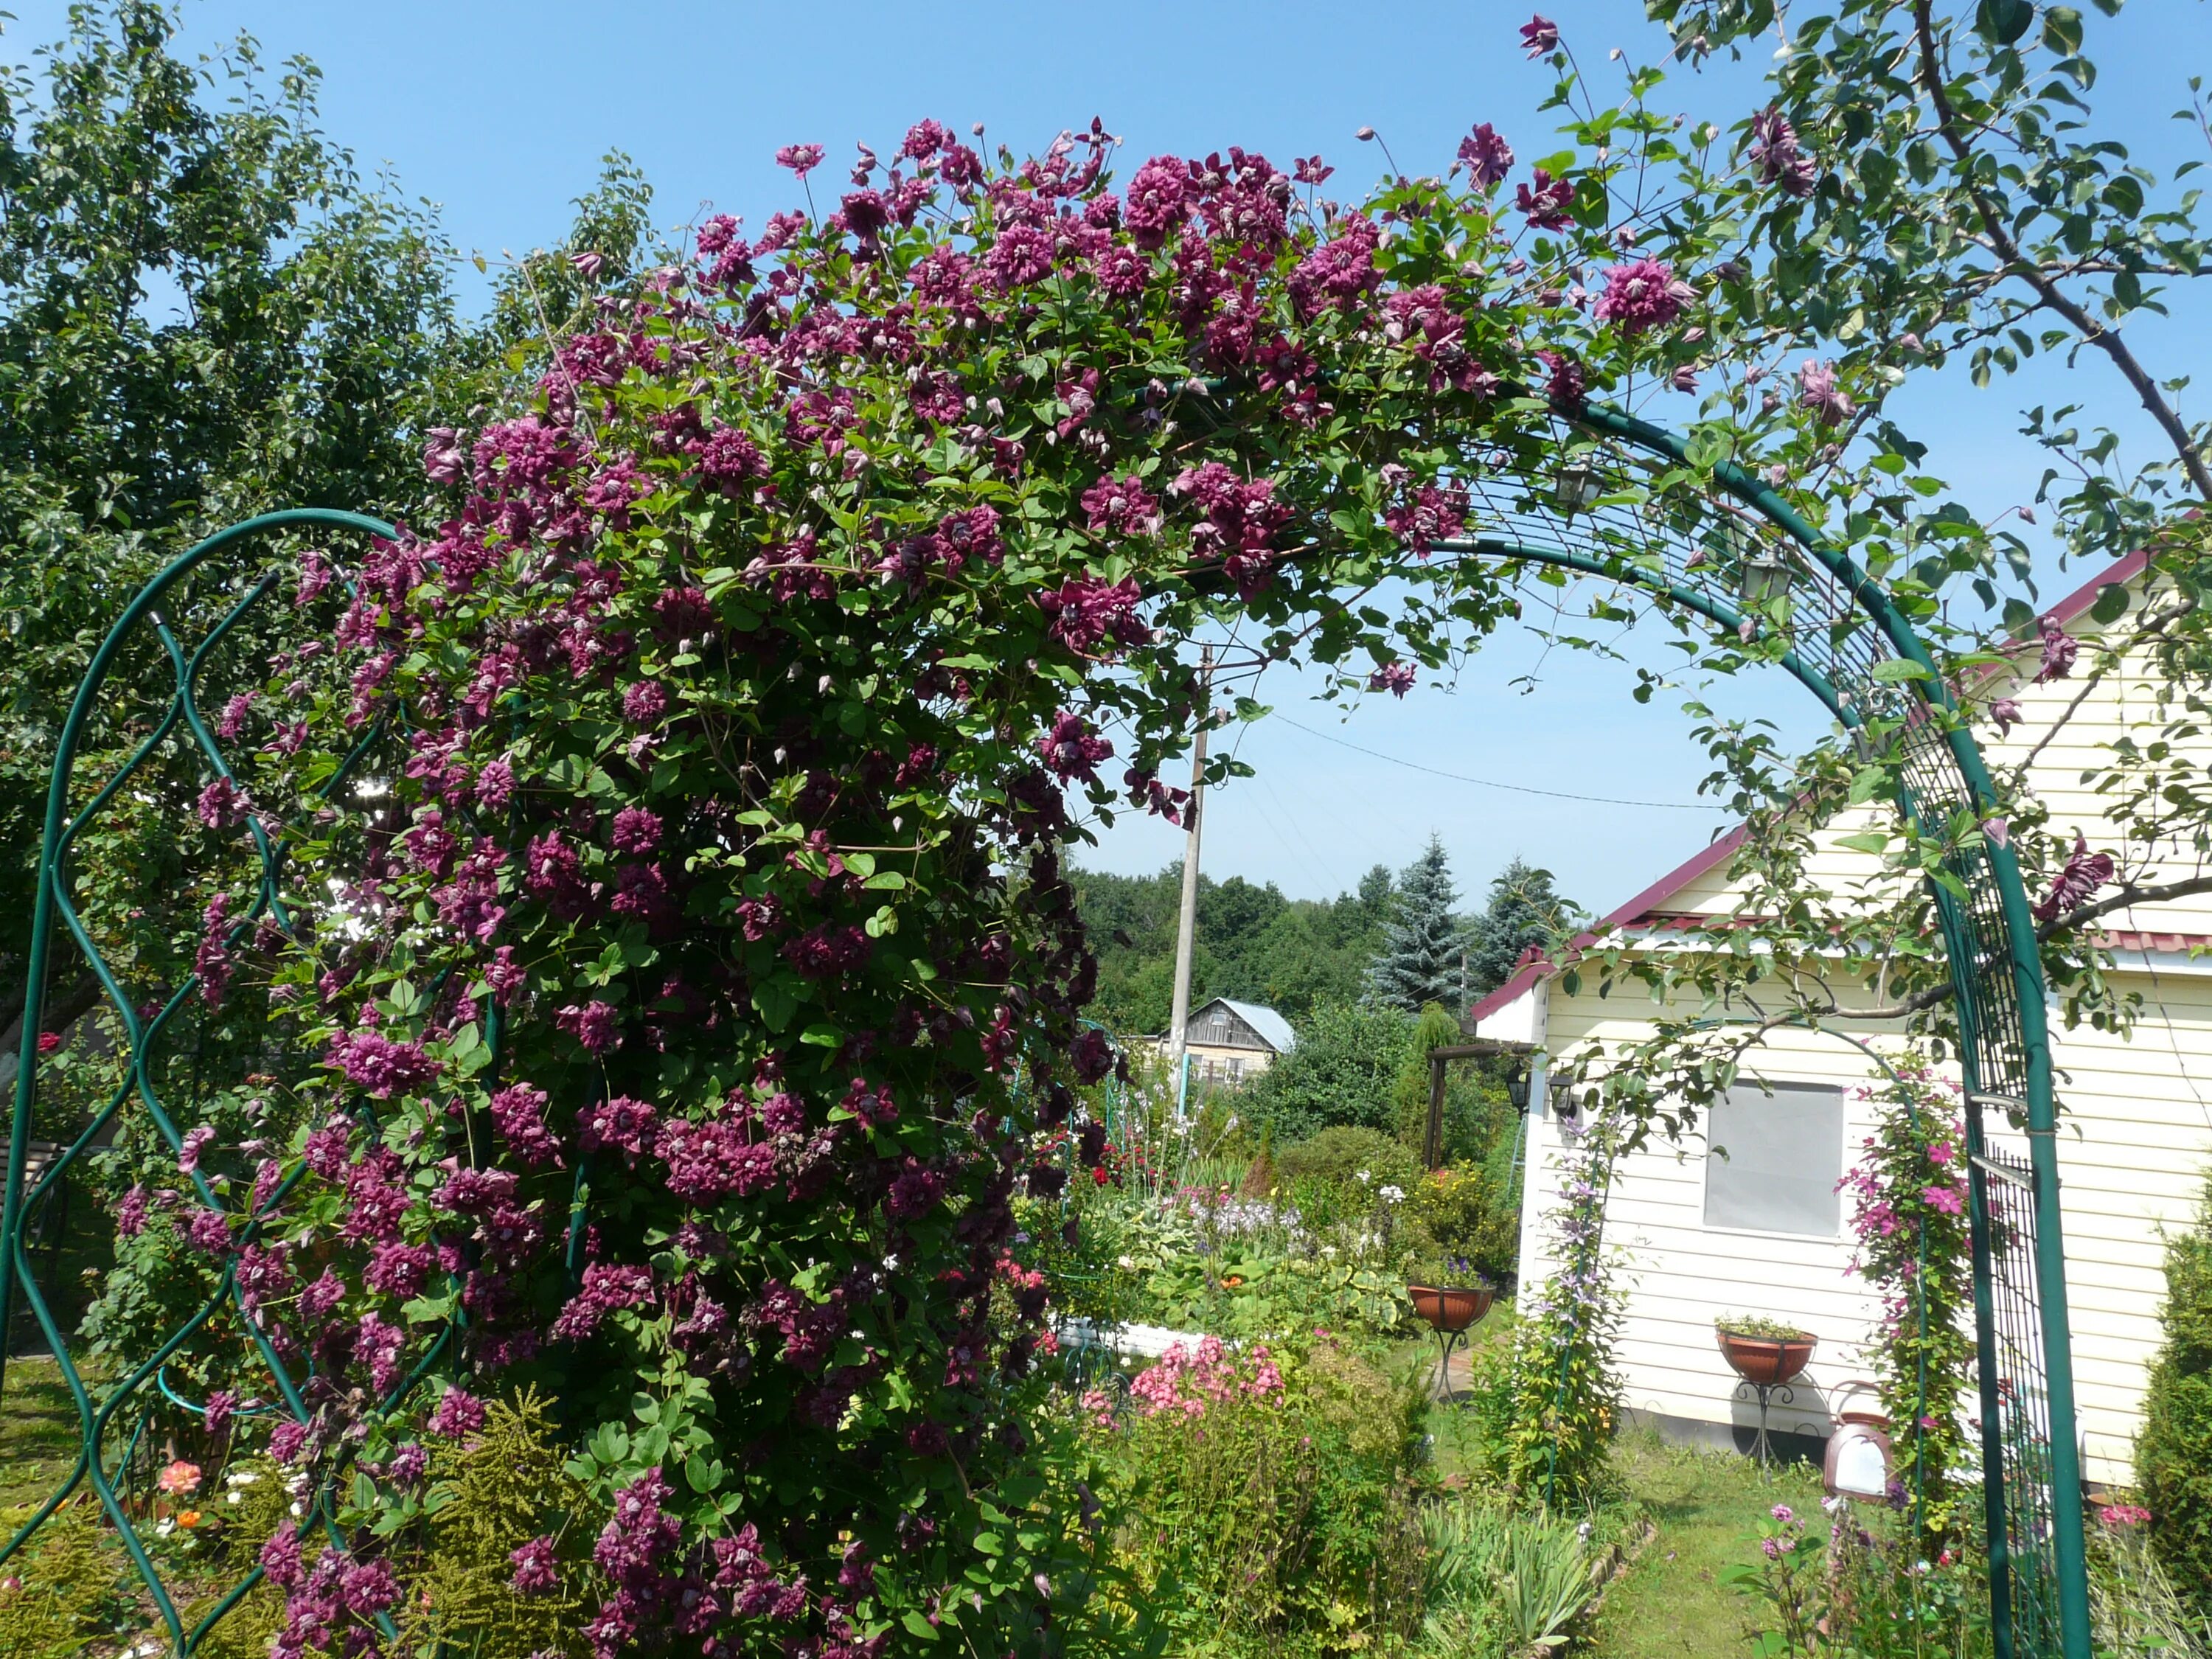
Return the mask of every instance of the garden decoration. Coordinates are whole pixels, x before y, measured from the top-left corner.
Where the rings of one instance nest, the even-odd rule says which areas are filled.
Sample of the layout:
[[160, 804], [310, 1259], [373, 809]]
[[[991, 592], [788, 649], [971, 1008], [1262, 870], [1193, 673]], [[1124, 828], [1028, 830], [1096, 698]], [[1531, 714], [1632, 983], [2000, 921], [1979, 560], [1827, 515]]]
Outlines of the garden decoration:
[[1448, 1396], [1449, 1385], [1449, 1364], [1452, 1353], [1468, 1346], [1469, 1329], [1488, 1314], [1495, 1298], [1495, 1287], [1486, 1285], [1467, 1285], [1409, 1284], [1408, 1290], [1416, 1315], [1431, 1328], [1438, 1343], [1439, 1354], [1431, 1393]]
[[1795, 1403], [1793, 1383], [1810, 1363], [1817, 1340], [1807, 1333], [1762, 1321], [1723, 1321], [1717, 1324], [1716, 1334], [1723, 1358], [1741, 1379], [1736, 1396], [1756, 1401], [1759, 1416], [1753, 1451], [1763, 1472], [1771, 1468], [1769, 1407], [1778, 1396], [1785, 1406]]
[[[452, 516], [423, 533], [315, 509], [234, 526], [185, 554], [128, 605], [95, 654], [56, 745], [9, 1156], [64, 1112], [39, 1026], [44, 973], [64, 937], [101, 978], [118, 1069], [40, 1186], [85, 1169], [116, 1216], [118, 1266], [89, 1319], [121, 1372], [89, 1384], [25, 1253], [21, 1183], [7, 1189], [0, 1320], [25, 1305], [58, 1354], [83, 1429], [76, 1467], [37, 1519], [88, 1485], [125, 1543], [179, 1656], [228, 1618], [254, 1619], [286, 1654], [444, 1640], [425, 1486], [513, 1399], [547, 1401], [587, 1524], [542, 1524], [480, 1588], [495, 1629], [574, 1602], [591, 1650], [869, 1654], [953, 1626], [977, 1650], [1037, 1651], [1067, 1631], [1092, 1543], [1044, 1440], [1046, 1291], [1012, 1225], [1013, 1194], [1056, 1194], [1068, 1174], [1042, 1137], [1068, 1130], [1092, 1179], [1106, 1140], [1073, 1093], [1115, 1069], [1110, 1044], [1078, 1022], [1093, 978], [1061, 860], [1087, 811], [1180, 810], [1162, 775], [1206, 714], [1184, 644], [1217, 622], [1240, 639], [1216, 684], [1293, 659], [1332, 665], [1343, 688], [1393, 690], [1518, 616], [1526, 589], [1577, 574], [1641, 592], [1717, 665], [1778, 665], [1863, 741], [1903, 812], [1951, 848], [1933, 875], [1974, 1111], [2002, 1098], [2037, 1131], [2012, 1252], [1993, 1256], [1973, 1187], [1984, 1370], [2002, 1318], [2017, 1386], [1987, 1403], [1984, 1455], [2000, 1654], [2088, 1654], [2071, 1412], [2041, 967], [2014, 850], [1981, 830], [1997, 799], [1972, 737], [1904, 606], [1734, 453], [1725, 425], [1678, 437], [1599, 400], [1691, 369], [1694, 293], [1607, 207], [1628, 150], [1503, 193], [1512, 153], [1486, 125], [1462, 148], [1464, 183], [1395, 179], [1354, 210], [1321, 199], [1322, 163], [1152, 157], [1115, 193], [1103, 128], [996, 163], [927, 121], [887, 165], [865, 150], [834, 213], [780, 214], [752, 240], [717, 216], [684, 257], [568, 319], [476, 431], [428, 434], [424, 459]], [[216, 1458], [268, 1460], [305, 1494], [234, 1585], [183, 1607], [141, 1539], [130, 1436], [149, 1421]], [[77, 854], [92, 829], [149, 811], [186, 823], [179, 868], [93, 867]], [[1796, 405], [1776, 453], [1814, 453], [1832, 398]], [[1790, 574], [1744, 583], [1709, 550], [1723, 533]], [[1565, 283], [1602, 264], [1607, 287], [1584, 310]], [[361, 536], [365, 550], [303, 549], [303, 531]]]

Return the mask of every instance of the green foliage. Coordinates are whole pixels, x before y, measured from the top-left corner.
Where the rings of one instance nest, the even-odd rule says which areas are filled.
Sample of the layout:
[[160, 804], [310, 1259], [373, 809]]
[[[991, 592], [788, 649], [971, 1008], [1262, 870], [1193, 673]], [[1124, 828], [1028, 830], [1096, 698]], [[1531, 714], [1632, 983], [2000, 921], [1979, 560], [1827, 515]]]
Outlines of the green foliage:
[[[591, 1611], [582, 1570], [590, 1553], [595, 1514], [582, 1489], [564, 1468], [550, 1401], [529, 1393], [490, 1406], [483, 1430], [459, 1447], [441, 1451], [422, 1510], [425, 1535], [420, 1565], [410, 1579], [414, 1612], [403, 1635], [415, 1650], [435, 1644], [483, 1659], [520, 1659], [535, 1653], [582, 1654], [580, 1630]], [[550, 1538], [558, 1567], [558, 1586], [549, 1592], [523, 1597], [513, 1589], [513, 1552], [540, 1537]], [[378, 1522], [393, 1532], [407, 1526], [410, 1518], [403, 1507]]]
[[2098, 1654], [2117, 1659], [2206, 1659], [2212, 1655], [2212, 1619], [2161, 1565], [2148, 1528], [2135, 1518], [2142, 1511], [2107, 1507], [2102, 1522], [2086, 1529], [2094, 1633]]
[[1550, 1237], [1551, 1273], [1540, 1286], [1523, 1287], [1511, 1346], [1472, 1372], [1475, 1408], [1492, 1473], [1510, 1490], [1553, 1508], [1596, 1503], [1613, 1489], [1610, 1445], [1619, 1423], [1623, 1386], [1612, 1357], [1624, 1314], [1624, 1297], [1602, 1238], [1606, 1198], [1622, 1131], [1618, 1123], [1603, 1116], [1565, 1147], [1559, 1158], [1559, 1202], [1545, 1223]]
[[1417, 1467], [1425, 1400], [1412, 1381], [1390, 1378], [1340, 1343], [1320, 1340], [1302, 1355], [1278, 1355], [1286, 1385], [1280, 1404], [1239, 1393], [1190, 1418], [1177, 1411], [1135, 1415], [1111, 1434], [1115, 1507], [1123, 1516], [1115, 1543], [1135, 1587], [1175, 1638], [1171, 1652], [1234, 1656], [1315, 1656], [1356, 1651], [1408, 1634], [1420, 1618], [1421, 1540], [1409, 1484]]
[[1427, 1556], [1425, 1570], [1424, 1652], [1433, 1659], [1492, 1659], [1498, 1655], [1536, 1656], [1565, 1648], [1599, 1589], [1584, 1533], [1575, 1521], [1540, 1514], [1517, 1514], [1482, 1500], [1459, 1499], [1427, 1507], [1420, 1517]]
[[1809, 1334], [1793, 1323], [1760, 1316], [1723, 1315], [1715, 1319], [1716, 1332], [1757, 1339], [1779, 1340], [1795, 1340], [1806, 1339]]
[[[1329, 901], [1285, 898], [1273, 884], [1259, 887], [1241, 878], [1200, 874], [1193, 971], [1193, 1006], [1216, 995], [1258, 1002], [1300, 1024], [1320, 1005], [1355, 1001], [1360, 994], [1362, 970], [1376, 949], [1391, 891], [1389, 872], [1378, 865], [1354, 891]], [[1078, 870], [1072, 874], [1081, 915], [1099, 961], [1098, 990], [1090, 1012], [1116, 1032], [1163, 1032], [1170, 1022], [1182, 868], [1178, 862], [1148, 878]]]
[[1393, 1010], [1335, 1003], [1318, 1008], [1297, 1027], [1298, 1046], [1275, 1061], [1243, 1091], [1243, 1111], [1252, 1125], [1273, 1131], [1279, 1152], [1329, 1127], [1358, 1127], [1385, 1132], [1395, 1129], [1395, 1085], [1411, 1048], [1412, 1021]]
[[[1446, 1161], [1483, 1158], [1513, 1120], [1504, 1085], [1492, 1063], [1462, 1060], [1448, 1064], [1443, 1109], [1441, 1157]], [[1467, 1038], [1457, 1019], [1439, 1004], [1427, 1005], [1416, 1022], [1410, 1045], [1393, 1090], [1395, 1130], [1409, 1148], [1422, 1149], [1425, 1141], [1431, 1084], [1430, 1052], [1436, 1048], [1462, 1043]]]
[[[19, 1553], [0, 1566], [0, 1659], [74, 1659], [131, 1629], [131, 1586], [126, 1584], [127, 1559], [105, 1537], [98, 1505], [86, 1498], [69, 1504], [46, 1523]], [[34, 1512], [27, 1507], [0, 1510], [0, 1542], [11, 1536]]]
[[1921, 1540], [1909, 1525], [1891, 1528], [1889, 1517], [1878, 1512], [1863, 1518], [1846, 1509], [1830, 1525], [1823, 1516], [1800, 1519], [1789, 1504], [1776, 1504], [1754, 1543], [1757, 1554], [1723, 1572], [1720, 1580], [1751, 1601], [1756, 1659], [1975, 1659], [1989, 1651], [1987, 1552], [1966, 1544], [1929, 1558], [1921, 1554]]
[[2209, 1182], [2195, 1224], [2167, 1238], [2166, 1261], [2166, 1297], [2162, 1310], [2163, 1342], [2151, 1368], [2136, 1450], [2136, 1476], [2151, 1516], [2152, 1540], [2158, 1557], [2172, 1583], [2191, 1599], [2199, 1617], [2212, 1617], [2212, 1182]]
[[1486, 908], [1471, 919], [1466, 929], [1470, 994], [1480, 998], [1510, 980], [1523, 952], [1531, 945], [1551, 947], [1569, 936], [1582, 914], [1578, 906], [1555, 892], [1552, 873], [1515, 857], [1491, 883]]
[[1432, 833], [1426, 848], [1399, 876], [1394, 910], [1364, 979], [1369, 995], [1382, 1005], [1413, 1014], [1431, 1003], [1457, 1009], [1464, 1006], [1462, 953], [1466, 940], [1464, 924], [1452, 911], [1457, 897], [1441, 838]]

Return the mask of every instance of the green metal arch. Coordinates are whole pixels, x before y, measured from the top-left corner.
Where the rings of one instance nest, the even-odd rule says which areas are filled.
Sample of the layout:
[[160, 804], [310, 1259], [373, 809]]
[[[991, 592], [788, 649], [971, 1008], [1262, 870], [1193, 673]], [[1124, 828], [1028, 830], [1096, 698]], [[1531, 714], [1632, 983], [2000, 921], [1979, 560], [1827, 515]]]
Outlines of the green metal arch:
[[[2088, 1659], [2091, 1652], [2055, 1150], [2051, 1066], [2040, 958], [2015, 854], [1992, 842], [1960, 875], [1990, 903], [1987, 915], [1936, 890], [1960, 1012], [1972, 1133], [1979, 1154], [1981, 1103], [2015, 1103], [2028, 1126], [2038, 1261], [2030, 1300], [2040, 1332], [2050, 1431], [2043, 1465], [2021, 1468], [2019, 1402], [2000, 1397], [1994, 1335], [1986, 1174], [1978, 1158], [1972, 1173], [1993, 1603], [1999, 1654]], [[204, 657], [275, 580], [265, 574], [188, 658], [155, 609], [165, 592], [216, 555], [269, 532], [312, 527], [394, 538], [395, 527], [371, 516], [322, 507], [261, 514], [208, 537], [162, 570], [131, 600], [94, 655], [62, 730], [52, 774], [35, 899], [8, 1168], [24, 1169], [37, 1079], [42, 994], [58, 914], [98, 964], [68, 900], [67, 854], [76, 829], [113, 795], [122, 773], [72, 819], [68, 798], [83, 726], [131, 632], [150, 623], [168, 653], [179, 688], [169, 714], [124, 774], [180, 723], [219, 776], [229, 772], [194, 702], [193, 686]], [[251, 1583], [241, 1584], [188, 1633], [125, 1516], [98, 1450], [110, 1417], [234, 1289], [228, 1273], [209, 1304], [96, 1410], [35, 1284], [24, 1237], [25, 1214], [124, 1102], [120, 1093], [33, 1189], [11, 1178], [0, 1209], [0, 1333], [9, 1329], [18, 1285], [64, 1370], [84, 1430], [76, 1471], [31, 1522], [0, 1551], [3, 1560], [87, 1477], [126, 1542], [180, 1653], [188, 1653]], [[1816, 532], [1779, 494], [1732, 462], [1710, 469], [1714, 486], [1786, 537], [1878, 630], [1890, 652], [1924, 671], [1909, 693], [1948, 714], [1956, 713], [1925, 647], [1881, 586]], [[1531, 538], [1499, 534], [1437, 544], [1461, 556], [1540, 562], [1641, 587], [1724, 629], [1741, 629], [1747, 617], [1704, 579]], [[1942, 823], [1963, 808], [1985, 817], [1996, 802], [1989, 771], [1965, 723], [1948, 718], [1919, 722], [1941, 744], [1923, 739], [1899, 805], [1923, 822]], [[1779, 663], [1847, 727], [1865, 723], [1872, 690], [1792, 645]], [[1680, 439], [1631, 415], [1592, 406], [1575, 423], [1594, 438], [1683, 467], [1693, 465]], [[101, 964], [97, 969], [133, 1043], [133, 1087], [173, 1146], [181, 1140], [145, 1075], [143, 1046], [191, 988], [190, 980], [147, 1025]], [[302, 1408], [283, 1364], [264, 1352], [288, 1406]], [[265, 863], [272, 849], [258, 825], [252, 830]]]

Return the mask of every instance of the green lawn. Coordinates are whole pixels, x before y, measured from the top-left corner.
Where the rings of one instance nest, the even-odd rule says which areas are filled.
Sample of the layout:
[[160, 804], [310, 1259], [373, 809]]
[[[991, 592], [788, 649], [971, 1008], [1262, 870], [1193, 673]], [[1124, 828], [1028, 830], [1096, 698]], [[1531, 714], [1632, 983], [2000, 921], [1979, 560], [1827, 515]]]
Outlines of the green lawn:
[[1624, 1435], [1615, 1452], [1629, 1492], [1658, 1530], [1625, 1577], [1609, 1589], [1593, 1632], [1592, 1650], [1604, 1659], [1709, 1659], [1747, 1652], [1747, 1603], [1717, 1581], [1723, 1571], [1750, 1555], [1761, 1522], [1778, 1502], [1816, 1517], [1822, 1494], [1816, 1472], [1802, 1466], [1776, 1468], [1770, 1483], [1762, 1483], [1755, 1463], [1731, 1455], [1666, 1446], [1649, 1431]]
[[0, 1398], [0, 1509], [44, 1501], [68, 1473], [78, 1450], [77, 1417], [58, 1367], [50, 1356], [15, 1356], [8, 1362], [4, 1396]]

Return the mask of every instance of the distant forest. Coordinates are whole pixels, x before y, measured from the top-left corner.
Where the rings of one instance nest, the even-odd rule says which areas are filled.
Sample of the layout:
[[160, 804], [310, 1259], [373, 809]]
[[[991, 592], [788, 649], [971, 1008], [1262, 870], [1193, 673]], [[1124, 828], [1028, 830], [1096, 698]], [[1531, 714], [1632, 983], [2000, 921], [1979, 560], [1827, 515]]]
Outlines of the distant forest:
[[[1300, 1024], [1318, 1006], [1356, 1003], [1363, 994], [1363, 975], [1379, 950], [1397, 890], [1391, 872], [1379, 863], [1362, 879], [1357, 890], [1328, 901], [1286, 898], [1274, 884], [1256, 885], [1237, 875], [1219, 882], [1201, 872], [1192, 981], [1193, 1006], [1217, 995], [1262, 1003]], [[1101, 972], [1091, 1016], [1117, 1032], [1162, 1033], [1170, 1023], [1181, 878], [1179, 861], [1152, 876], [1134, 877], [1077, 870], [1073, 878]]]

